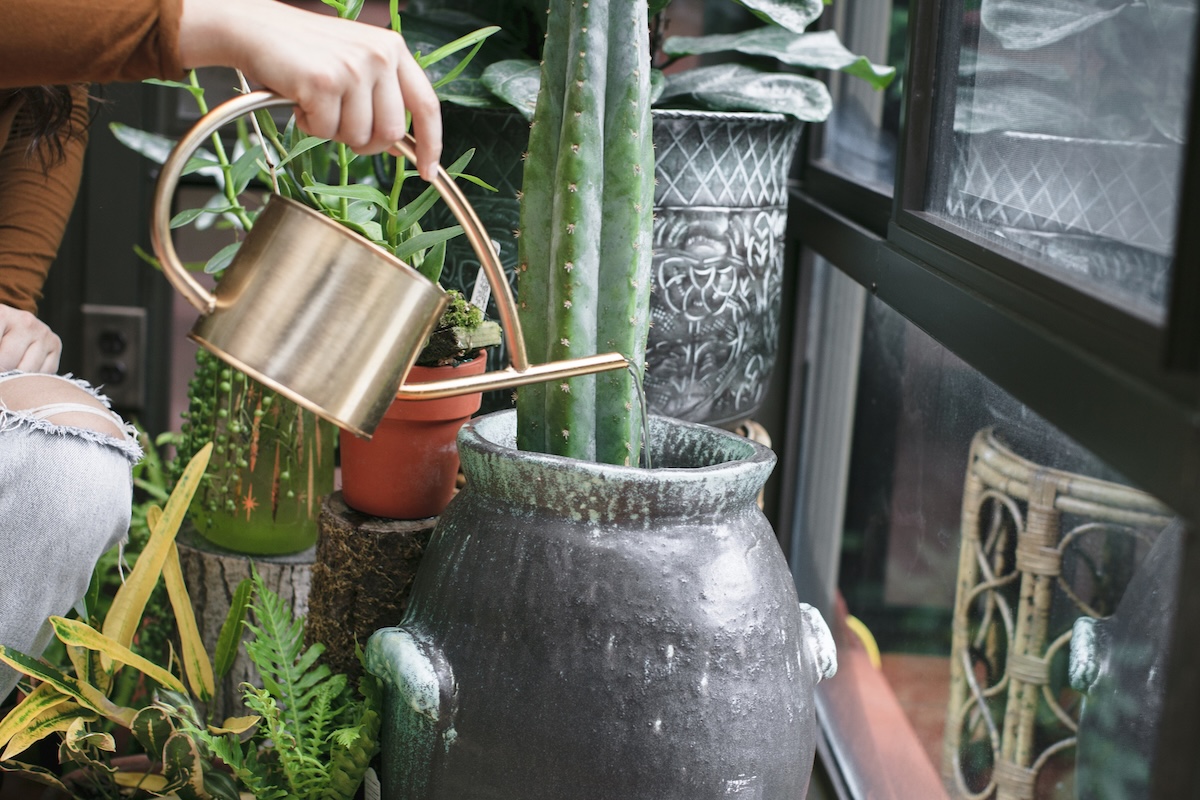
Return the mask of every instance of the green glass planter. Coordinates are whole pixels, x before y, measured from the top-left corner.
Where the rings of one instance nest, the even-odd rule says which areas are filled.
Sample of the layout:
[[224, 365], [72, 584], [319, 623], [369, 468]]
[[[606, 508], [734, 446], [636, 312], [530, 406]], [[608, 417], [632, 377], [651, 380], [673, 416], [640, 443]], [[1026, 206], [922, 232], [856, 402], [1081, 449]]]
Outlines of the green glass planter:
[[318, 534], [317, 521], [321, 498], [333, 492], [337, 428], [200, 350], [197, 356], [197, 370], [189, 390], [190, 403], [185, 425], [181, 457], [212, 440], [215, 444], [210, 466], [190, 508], [191, 521], [199, 535], [221, 548], [251, 555], [278, 555], [303, 551], [314, 545]]

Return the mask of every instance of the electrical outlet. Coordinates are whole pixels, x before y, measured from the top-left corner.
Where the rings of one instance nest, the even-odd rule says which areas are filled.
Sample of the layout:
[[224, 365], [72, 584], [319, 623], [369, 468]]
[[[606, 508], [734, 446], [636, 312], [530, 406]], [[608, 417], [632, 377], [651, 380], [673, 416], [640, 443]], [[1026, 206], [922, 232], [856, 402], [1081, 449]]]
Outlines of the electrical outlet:
[[138, 307], [85, 304], [82, 308], [83, 320], [82, 378], [100, 388], [115, 408], [122, 410], [142, 410], [144, 403], [146, 319], [146, 309]]

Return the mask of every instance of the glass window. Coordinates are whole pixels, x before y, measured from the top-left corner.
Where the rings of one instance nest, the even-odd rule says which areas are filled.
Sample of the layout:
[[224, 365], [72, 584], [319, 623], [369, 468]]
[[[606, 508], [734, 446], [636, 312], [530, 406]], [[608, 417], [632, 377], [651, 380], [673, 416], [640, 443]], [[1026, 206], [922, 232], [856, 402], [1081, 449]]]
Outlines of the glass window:
[[953, 108], [942, 111], [949, 132], [934, 145], [927, 209], [1000, 246], [1028, 264], [1151, 321], [1160, 322], [1168, 289], [1185, 132], [1197, 0], [1171, 0], [1146, 4], [1083, 0], [965, 0], [958, 15], [959, 39], [943, 60], [944, 95]]
[[[829, 604], [820, 585], [837, 586], [833, 612], [843, 670], [821, 689], [826, 726], [843, 770], [867, 797], [888, 780], [896, 797], [1086, 799], [1146, 797], [1181, 537], [1172, 513], [899, 315], [828, 265], [819, 262], [814, 283], [814, 325], [801, 472], [800, 505], [792, 559], [801, 595]], [[878, 754], [855, 756], [852, 740], [880, 727], [888, 708], [896, 708], [902, 725], [889, 724], [887, 737], [906, 737], [917, 760], [892, 764]], [[844, 474], [844, 493], [816, 477]], [[923, 774], [937, 790], [909, 788]], [[846, 335], [847, 315], [859, 329], [856, 341]], [[886, 686], [890, 696], [881, 700], [876, 684]], [[817, 306], [837, 308], [823, 316]]]
[[832, 25], [850, 51], [868, 58], [874, 63], [897, 67], [897, 76], [885, 91], [876, 91], [860, 79], [838, 72], [828, 75], [828, 83], [833, 102], [833, 113], [823, 125], [822, 158], [830, 168], [890, 196], [894, 181], [896, 161], [896, 146], [900, 117], [901, 95], [903, 91], [907, 34], [908, 0], [861, 0], [856, 2], [834, 3], [826, 12], [832, 16]]

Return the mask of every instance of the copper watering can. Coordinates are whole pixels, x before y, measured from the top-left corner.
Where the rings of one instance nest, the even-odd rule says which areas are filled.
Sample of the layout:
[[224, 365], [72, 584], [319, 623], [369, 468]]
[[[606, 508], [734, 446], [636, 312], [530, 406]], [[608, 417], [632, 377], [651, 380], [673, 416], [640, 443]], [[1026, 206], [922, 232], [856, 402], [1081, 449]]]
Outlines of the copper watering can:
[[[182, 267], [170, 235], [171, 208], [176, 185], [192, 152], [223, 125], [247, 113], [294, 102], [271, 92], [260, 91], [237, 96], [210, 111], [179, 141], [162, 168], [152, 207], [152, 246], [170, 283], [202, 314], [188, 336], [226, 362], [307, 409], [357, 435], [370, 438], [394, 398], [431, 399], [560, 379], [626, 367], [628, 361], [616, 352], [530, 366], [513, 297], [499, 260], [476, 214], [445, 170], [439, 166], [433, 184], [462, 227], [494, 292], [511, 366], [481, 375], [408, 385], [404, 380], [449, 300], [441, 289], [410, 266], [331, 219], [298, 202], [272, 194], [213, 293], [203, 287]], [[415, 141], [408, 134], [396, 146], [408, 160], [415, 162]]]

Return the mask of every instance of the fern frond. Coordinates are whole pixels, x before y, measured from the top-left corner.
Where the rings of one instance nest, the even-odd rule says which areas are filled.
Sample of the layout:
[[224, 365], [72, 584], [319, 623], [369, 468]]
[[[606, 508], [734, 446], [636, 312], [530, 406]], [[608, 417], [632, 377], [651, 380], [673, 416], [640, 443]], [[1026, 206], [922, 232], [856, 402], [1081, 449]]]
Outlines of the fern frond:
[[280, 708], [267, 691], [244, 685], [244, 703], [252, 710], [262, 716], [266, 734], [274, 746], [274, 753], [278, 760], [276, 784], [287, 788], [288, 792], [297, 798], [308, 798], [311, 792], [325, 780], [326, 768], [321, 760], [310, 755], [299, 745], [298, 738], [285, 726]]
[[327, 751], [327, 740], [345, 709], [345, 704], [335, 706], [341, 699], [345, 691], [347, 680], [346, 675], [333, 675], [330, 679], [316, 687], [312, 693], [308, 706], [308, 726], [305, 732], [305, 744], [310, 755], [317, 759]]
[[375, 678], [367, 674], [362, 677], [359, 688], [363, 701], [354, 704], [358, 713], [353, 725], [336, 731], [330, 738], [331, 744], [329, 759], [330, 779], [320, 800], [352, 800], [372, 759], [379, 750], [379, 732], [381, 725], [380, 709], [382, 704], [382, 690]]
[[251, 607], [256, 622], [245, 624], [254, 637], [245, 643], [247, 654], [258, 670], [266, 689], [281, 705], [283, 725], [296, 737], [304, 737], [309, 724], [308, 713], [316, 688], [332, 674], [328, 666], [316, 663], [325, 648], [318, 643], [305, 650], [303, 644], [304, 617], [293, 618], [291, 610], [283, 600], [268, 588], [255, 569], [252, 577], [256, 589]]
[[[259, 761], [254, 743], [243, 745], [235, 735], [227, 734], [218, 736], [205, 731], [200, 731], [199, 735], [215, 755], [233, 770], [237, 778], [257, 800], [286, 800], [289, 796], [287, 791], [275, 783], [276, 777], [268, 767]], [[248, 747], [248, 753], [243, 749]]]

